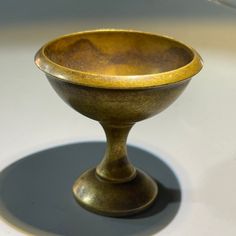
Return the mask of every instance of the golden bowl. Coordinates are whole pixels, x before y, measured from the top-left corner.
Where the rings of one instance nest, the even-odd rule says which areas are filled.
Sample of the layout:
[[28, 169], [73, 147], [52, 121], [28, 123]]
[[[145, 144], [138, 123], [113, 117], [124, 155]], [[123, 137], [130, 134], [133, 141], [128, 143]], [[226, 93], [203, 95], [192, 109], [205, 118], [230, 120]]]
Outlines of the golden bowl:
[[123, 216], [132, 214], [142, 211], [152, 204], [158, 193], [158, 187], [154, 180], [140, 170], [136, 169], [128, 160], [127, 155], [126, 142], [129, 131], [133, 125], [137, 122], [157, 114], [173, 103], [186, 87], [192, 77], [202, 69], [202, 63], [199, 54], [191, 48], [171, 38], [137, 31], [108, 29], [80, 32], [63, 36], [52, 41], [43, 46], [37, 53], [35, 57], [35, 63], [46, 75], [50, 83], [60, 97], [69, 105], [77, 111], [90, 118], [99, 121], [105, 131], [107, 139], [107, 148], [103, 159], [97, 167], [87, 171], [78, 178], [73, 187], [73, 192], [76, 199], [81, 205], [90, 210], [97, 213], [112, 216]]

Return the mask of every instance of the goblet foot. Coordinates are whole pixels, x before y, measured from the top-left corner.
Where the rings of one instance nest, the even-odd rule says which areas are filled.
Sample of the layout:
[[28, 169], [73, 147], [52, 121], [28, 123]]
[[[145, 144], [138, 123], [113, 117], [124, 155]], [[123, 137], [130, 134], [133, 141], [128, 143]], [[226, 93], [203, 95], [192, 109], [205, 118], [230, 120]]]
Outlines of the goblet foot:
[[156, 183], [147, 175], [143, 171], [137, 170], [136, 176], [133, 180], [123, 183], [113, 183], [103, 179], [99, 177], [96, 173], [96, 168], [87, 171], [80, 176], [76, 181], [73, 187], [73, 192], [76, 199], [80, 204], [80, 205], [89, 210], [96, 213], [109, 216], [118, 217], [130, 215], [135, 214], [144, 210], [150, 206], [154, 201], [158, 193], [158, 188]]

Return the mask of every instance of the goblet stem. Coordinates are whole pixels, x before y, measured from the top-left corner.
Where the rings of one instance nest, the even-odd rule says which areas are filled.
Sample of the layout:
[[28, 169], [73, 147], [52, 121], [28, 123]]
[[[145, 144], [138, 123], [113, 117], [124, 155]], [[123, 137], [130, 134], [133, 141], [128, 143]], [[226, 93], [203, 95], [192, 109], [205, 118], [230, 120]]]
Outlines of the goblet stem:
[[136, 170], [132, 164], [128, 160], [126, 143], [129, 132], [133, 125], [133, 124], [116, 125], [105, 123], [100, 123], [104, 129], [106, 136], [107, 140], [107, 144], [104, 158], [98, 166], [97, 165], [96, 171], [97, 175], [106, 180], [111, 182], [122, 183], [127, 182], [133, 179], [136, 175]]

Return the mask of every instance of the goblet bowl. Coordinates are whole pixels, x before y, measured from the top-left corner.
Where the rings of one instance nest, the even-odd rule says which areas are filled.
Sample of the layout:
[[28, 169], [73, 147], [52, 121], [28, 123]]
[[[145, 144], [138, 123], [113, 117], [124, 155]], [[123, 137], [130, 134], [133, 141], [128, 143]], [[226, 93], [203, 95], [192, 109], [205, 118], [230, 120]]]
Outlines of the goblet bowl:
[[155, 115], [162, 111], [175, 101], [185, 88], [192, 77], [199, 72], [202, 67], [201, 58], [195, 50], [171, 38], [142, 32], [127, 30], [94, 30], [65, 35], [46, 44], [38, 51], [35, 57], [35, 63], [46, 75], [50, 83], [60, 97], [69, 105], [80, 113], [92, 119], [99, 121], [105, 131], [107, 139], [107, 146], [104, 158], [97, 167], [87, 171], [76, 180], [73, 189], [74, 196], [79, 203], [86, 208], [97, 213], [112, 216], [122, 216], [136, 213], [142, 211], [152, 204], [158, 193], [158, 187], [154, 180], [142, 171], [135, 168], [128, 160], [127, 155], [126, 142], [129, 131], [135, 123]]

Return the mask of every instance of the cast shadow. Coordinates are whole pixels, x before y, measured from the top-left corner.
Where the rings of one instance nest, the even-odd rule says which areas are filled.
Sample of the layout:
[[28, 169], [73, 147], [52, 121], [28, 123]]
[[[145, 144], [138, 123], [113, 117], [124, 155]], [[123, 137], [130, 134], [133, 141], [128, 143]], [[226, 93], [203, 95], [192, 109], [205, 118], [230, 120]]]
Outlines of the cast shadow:
[[140, 214], [131, 217], [119, 218], [113, 218], [101, 216], [87, 211], [80, 207], [75, 201], [72, 194], [71, 188], [76, 178], [85, 170], [95, 166], [100, 161], [105, 149], [105, 143], [101, 142], [86, 142], [66, 145], [52, 148], [32, 154], [14, 163], [0, 172], [0, 213], [2, 217], [12, 225], [26, 232], [32, 233], [34, 235], [53, 235], [74, 236], [83, 235], [125, 236], [138, 235], [136, 236], [151, 235], [156, 233], [168, 225], [173, 219], [177, 213], [180, 206], [181, 198], [181, 192], [180, 185], [177, 178], [171, 169], [162, 159], [146, 151], [133, 146], [128, 146], [129, 158], [135, 166], [145, 171], [156, 180], [158, 180], [159, 190], [159, 194], [157, 199], [151, 208]]

